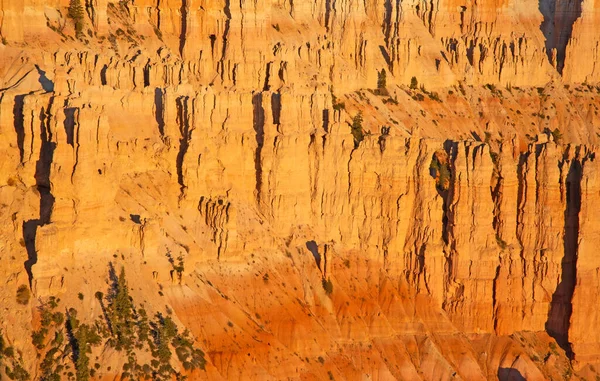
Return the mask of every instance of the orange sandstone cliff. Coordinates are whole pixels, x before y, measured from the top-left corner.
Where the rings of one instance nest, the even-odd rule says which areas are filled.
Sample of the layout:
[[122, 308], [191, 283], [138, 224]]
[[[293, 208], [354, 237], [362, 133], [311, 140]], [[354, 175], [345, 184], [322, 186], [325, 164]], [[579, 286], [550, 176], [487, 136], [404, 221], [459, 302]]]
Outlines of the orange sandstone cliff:
[[4, 281], [0, 319], [0, 378], [25, 379], [236, 379], [495, 380], [595, 379], [600, 376], [600, 274], [600, 221], [596, 209], [600, 199], [597, 153], [600, 134], [599, 5], [591, 0], [488, 0], [480, 1], [360, 0], [4, 0], [0, 4], [0, 272]]

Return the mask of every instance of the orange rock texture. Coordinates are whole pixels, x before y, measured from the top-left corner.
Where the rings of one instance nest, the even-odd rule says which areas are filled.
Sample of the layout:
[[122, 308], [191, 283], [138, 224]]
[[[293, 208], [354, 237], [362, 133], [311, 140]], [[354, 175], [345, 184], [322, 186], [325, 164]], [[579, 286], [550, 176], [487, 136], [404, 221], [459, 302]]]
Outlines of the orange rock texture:
[[[60, 379], [149, 379], [324, 380], [521, 380], [595, 379], [600, 376], [600, 267], [599, 166], [595, 157], [600, 141], [600, 49], [600, 6], [592, 0], [485, 0], [481, 1], [361, 0], [3, 0], [0, 5], [0, 248], [2, 287], [0, 379], [22, 369], [32, 379], [48, 379], [51, 368]], [[151, 317], [160, 316], [151, 331], [149, 348], [136, 329], [139, 345], [126, 351], [118, 345], [118, 313], [109, 306], [118, 298], [117, 275], [123, 267], [139, 327], [141, 307]], [[167, 315], [204, 355], [206, 363], [192, 370], [177, 340], [167, 342], [159, 328]], [[102, 342], [89, 346], [89, 365], [82, 361], [86, 340], [80, 325], [97, 330]], [[50, 323], [44, 314], [54, 300], [67, 319], [66, 324]], [[164, 343], [173, 356], [160, 363], [158, 351]], [[69, 343], [53, 351], [59, 334], [69, 335]], [[165, 377], [158, 368], [163, 365], [173, 368]]]

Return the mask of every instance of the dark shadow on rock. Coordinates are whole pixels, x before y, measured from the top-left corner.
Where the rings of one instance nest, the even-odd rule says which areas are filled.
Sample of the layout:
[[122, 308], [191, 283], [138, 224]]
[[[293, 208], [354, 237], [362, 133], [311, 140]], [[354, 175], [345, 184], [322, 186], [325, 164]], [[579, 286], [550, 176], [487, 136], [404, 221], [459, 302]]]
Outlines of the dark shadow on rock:
[[501, 381], [526, 381], [526, 379], [518, 370], [511, 368], [499, 368], [498, 373], [498, 380]]
[[[539, 9], [544, 18], [540, 28], [543, 34], [546, 39], [545, 43], [546, 51], [550, 63], [554, 65], [559, 73], [562, 74], [564, 68], [566, 56], [566, 49], [572, 34], [574, 23], [580, 16], [582, 12], [582, 0], [577, 0], [560, 2], [555, 0], [539, 0]], [[553, 50], [556, 49], [556, 56], [553, 58]]]
[[181, 19], [181, 31], [179, 41], [180, 39], [179, 48], [180, 56], [183, 57], [184, 48], [186, 43], [187, 31], [187, 27], [188, 7], [187, 0], [182, 0], [182, 4], [180, 9]]
[[14, 99], [13, 115], [14, 121], [14, 127], [17, 137], [17, 146], [19, 150], [20, 156], [20, 161], [22, 164], [24, 157], [24, 116], [23, 112], [25, 95], [17, 95]]
[[280, 93], [273, 93], [271, 99], [272, 116], [273, 120], [273, 124], [280, 124], [281, 108], [281, 97]]
[[75, 115], [77, 108], [70, 107], [64, 109], [65, 119], [63, 124], [65, 129], [65, 131], [67, 138], [67, 143], [73, 147], [74, 147], [74, 134], [76, 121]]
[[561, 276], [561, 280], [552, 296], [548, 318], [545, 327], [548, 334], [556, 340], [558, 344], [566, 353], [569, 358], [573, 359], [573, 354], [568, 336], [572, 311], [572, 299], [574, 291], [576, 279], [577, 249], [578, 251], [579, 214], [581, 206], [581, 186], [582, 170], [581, 163], [577, 160], [573, 160], [569, 169], [566, 181], [566, 208], [564, 214], [565, 221], [564, 240], [564, 256], [561, 263], [562, 271]]
[[194, 114], [189, 111], [189, 96], [182, 96], [176, 99], [177, 112], [177, 116], [176, 120], [179, 127], [180, 135], [180, 143], [179, 150], [176, 161], [176, 165], [178, 177], [178, 182], [180, 186], [180, 197], [182, 197], [186, 188], [183, 167], [184, 159], [188, 149], [191, 138], [190, 119], [190, 114]]
[[42, 70], [41, 69], [36, 63], [35, 67], [38, 72], [39, 76], [39, 81], [44, 91], [49, 92], [53, 92], [54, 90], [54, 83], [46, 77], [46, 72]]
[[29, 220], [23, 223], [23, 238], [28, 258], [24, 263], [24, 266], [27, 274], [30, 287], [31, 287], [33, 278], [32, 270], [32, 266], [37, 263], [37, 252], [35, 246], [36, 236], [37, 232], [37, 228], [40, 224], [38, 219], [34, 220]]
[[164, 94], [162, 89], [158, 88], [155, 88], [154, 104], [155, 110], [155, 119], [158, 125], [159, 132], [162, 140], [164, 137], [164, 129], [165, 125], [164, 114], [164, 107], [163, 98]]
[[311, 252], [319, 269], [321, 268], [321, 257], [318, 251], [318, 247], [317, 243], [313, 240], [309, 241], [307, 241], [306, 244], [307, 249]]
[[51, 134], [49, 126], [49, 113], [48, 115], [42, 107], [39, 117], [40, 121], [40, 134], [41, 146], [38, 160], [36, 163], [36, 170], [34, 175], [38, 192], [40, 196], [40, 211], [39, 218], [26, 221], [23, 224], [23, 238], [28, 257], [24, 264], [25, 269], [27, 273], [30, 286], [31, 287], [33, 278], [32, 267], [37, 263], [38, 257], [36, 249], [36, 244], [37, 228], [51, 222], [51, 217], [55, 199], [51, 192], [51, 187], [50, 174], [54, 151], [57, 144], [51, 141]]
[[255, 169], [256, 183], [255, 188], [257, 204], [260, 205], [262, 182], [262, 161], [261, 154], [264, 143], [264, 126], [265, 122], [264, 109], [262, 105], [262, 93], [255, 93], [252, 98], [253, 108], [253, 125], [257, 146], [255, 153]]

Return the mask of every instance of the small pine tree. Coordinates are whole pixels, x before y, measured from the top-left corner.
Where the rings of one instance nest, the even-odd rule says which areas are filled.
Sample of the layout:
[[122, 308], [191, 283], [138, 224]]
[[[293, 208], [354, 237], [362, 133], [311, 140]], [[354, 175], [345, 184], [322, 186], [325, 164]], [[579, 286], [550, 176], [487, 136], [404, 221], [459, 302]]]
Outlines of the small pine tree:
[[382, 69], [382, 71], [378, 72], [377, 93], [380, 95], [387, 95], [389, 94], [387, 90], [387, 75], [385, 69]]
[[364, 132], [362, 126], [363, 119], [362, 114], [362, 112], [359, 112], [352, 120], [351, 131], [354, 138], [355, 147], [356, 149], [359, 145], [364, 139]]
[[410, 89], [414, 90], [418, 89], [418, 82], [417, 78], [413, 76], [411, 79], [410, 88]]
[[70, 0], [68, 12], [68, 16], [74, 21], [76, 34], [77, 38], [83, 34], [84, 20], [84, 12], [85, 12], [80, 0]]
[[109, 308], [110, 311], [109, 316], [113, 332], [116, 336], [115, 347], [119, 350], [124, 348], [129, 350], [133, 344], [133, 312], [134, 308], [132, 300], [129, 294], [124, 267], [122, 267], [117, 281], [115, 293]]

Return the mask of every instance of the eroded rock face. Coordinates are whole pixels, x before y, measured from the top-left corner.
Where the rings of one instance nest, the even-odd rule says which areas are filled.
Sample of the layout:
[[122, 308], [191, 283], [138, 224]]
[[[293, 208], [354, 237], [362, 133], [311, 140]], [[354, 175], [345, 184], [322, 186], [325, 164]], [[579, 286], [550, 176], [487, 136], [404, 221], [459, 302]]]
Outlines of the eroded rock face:
[[[102, 321], [106, 307], [92, 295], [109, 287], [108, 269], [125, 267], [133, 299], [151, 313], [172, 314], [174, 321], [190, 330], [208, 360], [204, 372], [173, 366], [194, 378], [218, 379], [351, 378], [368, 373], [372, 379], [534, 379], [563, 378], [574, 369], [583, 377], [594, 377], [600, 358], [600, 335], [593, 328], [599, 319], [592, 303], [598, 296], [597, 224], [594, 209], [598, 193], [596, 152], [599, 99], [595, 66], [594, 2], [485, 1], [481, 3], [400, 1], [94, 1], [84, 2], [83, 35], [75, 38], [75, 20], [67, 17], [69, 1], [41, 2], [30, 0], [2, 2], [0, 64], [0, 249], [5, 286], [1, 316], [4, 338], [22, 353], [23, 365], [33, 378], [42, 377], [41, 362], [49, 347], [35, 348], [29, 338], [40, 326], [40, 306], [56, 295], [62, 309], [78, 308], [81, 321]], [[99, 379], [118, 377], [127, 357], [94, 346]], [[30, 285], [33, 299], [18, 305], [14, 295], [20, 285]], [[151, 353], [138, 351], [139, 362], [150, 361]]]

